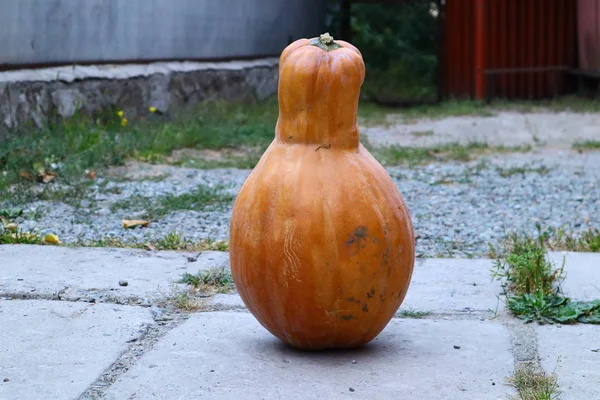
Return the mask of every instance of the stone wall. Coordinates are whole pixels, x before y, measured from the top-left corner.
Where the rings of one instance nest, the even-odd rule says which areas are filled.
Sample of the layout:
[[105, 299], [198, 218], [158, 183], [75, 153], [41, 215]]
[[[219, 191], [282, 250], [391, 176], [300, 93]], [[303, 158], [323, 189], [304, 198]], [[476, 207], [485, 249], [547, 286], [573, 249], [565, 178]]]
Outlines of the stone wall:
[[144, 65], [119, 65], [79, 66], [0, 72], [0, 137], [12, 131], [33, 126], [42, 127], [57, 117], [68, 118], [79, 112], [90, 114], [113, 108], [124, 110], [130, 119], [149, 112], [149, 107], [155, 107], [162, 112], [177, 110], [206, 100], [219, 99], [233, 100], [250, 99], [263, 99], [276, 93], [278, 77], [278, 58], [270, 58], [250, 61], [237, 61], [210, 63], [186, 62], [157, 63]]

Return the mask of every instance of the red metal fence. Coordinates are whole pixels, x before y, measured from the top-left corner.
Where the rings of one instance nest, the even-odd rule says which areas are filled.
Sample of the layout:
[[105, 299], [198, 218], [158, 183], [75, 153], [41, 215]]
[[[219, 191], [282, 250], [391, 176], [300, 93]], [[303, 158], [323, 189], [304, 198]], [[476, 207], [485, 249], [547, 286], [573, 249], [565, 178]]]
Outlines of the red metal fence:
[[579, 61], [579, 67], [583, 70], [600, 72], [600, 0], [578, 0], [578, 39]]
[[492, 96], [506, 98], [540, 98], [563, 93], [567, 88], [564, 70], [577, 67], [577, 0], [445, 0], [444, 46], [442, 58], [443, 91], [446, 96], [483, 98]]

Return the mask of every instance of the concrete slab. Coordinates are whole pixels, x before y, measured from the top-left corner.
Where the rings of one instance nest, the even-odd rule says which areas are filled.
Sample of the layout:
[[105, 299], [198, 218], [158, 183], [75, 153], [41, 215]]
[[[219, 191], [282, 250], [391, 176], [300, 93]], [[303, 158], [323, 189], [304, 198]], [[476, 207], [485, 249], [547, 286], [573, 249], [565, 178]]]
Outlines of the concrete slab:
[[[0, 247], [0, 296], [16, 296], [47, 298], [52, 298], [60, 295], [62, 299], [79, 299], [93, 301], [108, 300], [129, 303], [141, 304], [156, 301], [171, 294], [170, 285], [180, 279], [184, 272], [196, 273], [200, 270], [215, 267], [228, 266], [228, 253], [220, 252], [188, 253], [166, 251], [156, 252], [143, 250], [104, 248], [73, 248], [50, 246], [6, 245]], [[119, 281], [126, 281], [128, 286], [120, 286]]]
[[[435, 313], [451, 314], [476, 312], [499, 311], [505, 310], [504, 303], [497, 297], [501, 292], [500, 282], [491, 280], [490, 270], [493, 264], [491, 260], [461, 259], [419, 259], [416, 264], [409, 290], [400, 310], [429, 311]], [[237, 294], [219, 294], [212, 299], [212, 304], [217, 308], [246, 308]]]
[[565, 264], [566, 278], [562, 285], [563, 290], [567, 296], [575, 300], [586, 301], [591, 301], [600, 298], [600, 253], [553, 252], [551, 252], [548, 257], [558, 267], [562, 264], [564, 256]]
[[418, 399], [490, 400], [505, 399], [513, 391], [502, 383], [512, 373], [513, 365], [508, 331], [501, 324], [488, 321], [394, 320], [374, 342], [359, 351], [315, 353], [298, 352], [284, 345], [259, 325], [250, 314], [239, 312], [217, 312], [194, 315], [185, 323], [167, 334], [155, 348], [141, 358], [137, 364], [113, 384], [106, 393], [106, 399], [115, 400], [133, 398], [137, 400], [154, 399], [274, 399]]
[[432, 311], [438, 313], [445, 313], [498, 310], [503, 309], [503, 303], [497, 298], [502, 293], [500, 282], [492, 280], [490, 272], [494, 262], [487, 259], [424, 259], [417, 262], [410, 287], [401, 309], [415, 309], [421, 311]]
[[95, 379], [116, 360], [127, 347], [127, 342], [140, 337], [147, 325], [154, 324], [149, 310], [144, 308], [104, 304], [95, 304], [34, 300], [11, 301], [0, 300], [1, 337], [0, 344], [0, 399], [12, 400], [60, 399], [64, 400], [77, 399]]
[[537, 326], [536, 330], [538, 338], [539, 354], [542, 366], [549, 373], [556, 369], [562, 394], [561, 398], [568, 399], [600, 399], [600, 330], [598, 326], [586, 325], [558, 326]]

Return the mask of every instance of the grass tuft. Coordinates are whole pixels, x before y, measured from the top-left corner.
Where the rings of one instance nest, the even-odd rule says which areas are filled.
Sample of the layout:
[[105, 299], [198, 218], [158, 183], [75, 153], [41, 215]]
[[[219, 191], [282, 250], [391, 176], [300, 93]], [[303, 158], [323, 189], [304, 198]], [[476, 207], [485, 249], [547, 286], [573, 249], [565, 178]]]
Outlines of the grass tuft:
[[531, 146], [491, 146], [487, 143], [473, 142], [466, 144], [452, 143], [429, 147], [415, 147], [394, 145], [386, 146], [374, 146], [369, 143], [365, 136], [362, 141], [366, 148], [372, 153], [374, 157], [384, 165], [420, 165], [435, 162], [453, 161], [466, 162], [471, 161], [478, 156], [494, 153], [527, 152], [531, 150]]
[[186, 251], [228, 251], [229, 245], [227, 241], [208, 239], [193, 240], [186, 238], [181, 234], [176, 232], [170, 232], [163, 237], [153, 240], [142, 242], [134, 239], [125, 241], [119, 238], [110, 237], [89, 241], [78, 241], [72, 246], [85, 247], [101, 247], [124, 248], [132, 248], [161, 251], [159, 250]]
[[515, 371], [513, 376], [508, 379], [508, 383], [515, 387], [518, 393], [518, 397], [512, 397], [513, 400], [554, 400], [559, 399], [560, 393], [558, 389], [558, 379], [555, 372], [549, 374], [530, 364], [525, 364], [518, 367]]
[[514, 175], [524, 175], [528, 173], [536, 173], [540, 175], [545, 175], [549, 173], [550, 169], [545, 166], [536, 167], [526, 166], [522, 166], [520, 167], [515, 167], [505, 168], [497, 167], [497, 171], [499, 175], [505, 178], [510, 177]]
[[431, 315], [431, 311], [422, 311], [414, 310], [408, 309], [410, 310], [403, 310], [399, 311], [397, 315], [399, 318], [403, 318], [420, 319], [425, 318], [430, 315]]
[[185, 312], [189, 312], [206, 311], [208, 307], [203, 299], [196, 297], [192, 291], [188, 290], [183, 290], [179, 288], [175, 287], [166, 302], [168, 304], [180, 310]]
[[147, 213], [150, 218], [160, 218], [173, 211], [184, 210], [205, 211], [218, 210], [229, 204], [233, 201], [233, 195], [229, 194], [225, 194], [221, 192], [221, 188], [217, 187], [213, 188], [205, 185], [199, 185], [195, 190], [178, 195], [168, 194], [160, 198], [158, 204], [154, 207], [150, 207]]
[[574, 143], [572, 146], [573, 149], [581, 152], [584, 151], [596, 150], [600, 150], [600, 141], [592, 140], [588, 140], [590, 141], [583, 141]]
[[0, 225], [0, 245], [15, 244], [39, 244], [43, 243], [43, 238], [33, 231], [29, 232], [25, 232], [19, 229], [15, 231], [5, 228]]
[[504, 249], [499, 250], [490, 245], [490, 255], [496, 259], [492, 273], [493, 278], [503, 281], [508, 308], [513, 314], [526, 322], [553, 323], [561, 323], [565, 324], [580, 323], [600, 324], [600, 299], [589, 302], [573, 301], [562, 293], [561, 284], [564, 277], [564, 263], [558, 268], [547, 258], [547, 250], [548, 234], [538, 225], [538, 236], [534, 238], [526, 235], [510, 234], [504, 245]]
[[195, 274], [186, 273], [182, 275], [180, 282], [190, 285], [194, 288], [204, 292], [212, 292], [223, 293], [228, 292], [234, 289], [234, 282], [231, 273], [223, 268], [215, 268], [208, 270], [199, 272]]
[[545, 247], [552, 251], [592, 252], [600, 252], [600, 229], [592, 227], [588, 227], [587, 229], [576, 234], [573, 230], [565, 226], [558, 228], [547, 228], [543, 229], [538, 225], [538, 237], [543, 243]]
[[223, 193], [221, 187], [211, 187], [204, 185], [198, 185], [193, 191], [177, 195], [169, 194], [156, 198], [137, 195], [113, 203], [110, 208], [113, 213], [119, 210], [138, 211], [144, 211], [142, 218], [157, 219], [165, 216], [171, 212], [183, 210], [202, 211], [209, 211], [220, 210], [232, 203], [234, 196], [227, 193]]

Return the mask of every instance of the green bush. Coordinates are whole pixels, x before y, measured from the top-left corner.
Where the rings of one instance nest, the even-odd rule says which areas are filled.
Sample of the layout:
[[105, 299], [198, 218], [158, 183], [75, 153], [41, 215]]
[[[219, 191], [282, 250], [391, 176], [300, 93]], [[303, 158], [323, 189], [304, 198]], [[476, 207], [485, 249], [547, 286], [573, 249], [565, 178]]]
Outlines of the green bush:
[[[437, 66], [437, 10], [433, 2], [413, 1], [395, 5], [385, 4], [365, 4], [357, 3], [352, 6], [351, 33], [351, 42], [361, 50], [368, 71], [362, 93], [368, 99], [373, 100], [397, 102], [428, 99], [435, 96], [435, 82]], [[340, 33], [340, 22], [339, 1], [331, 0], [329, 4], [329, 14], [328, 29], [335, 34]]]

